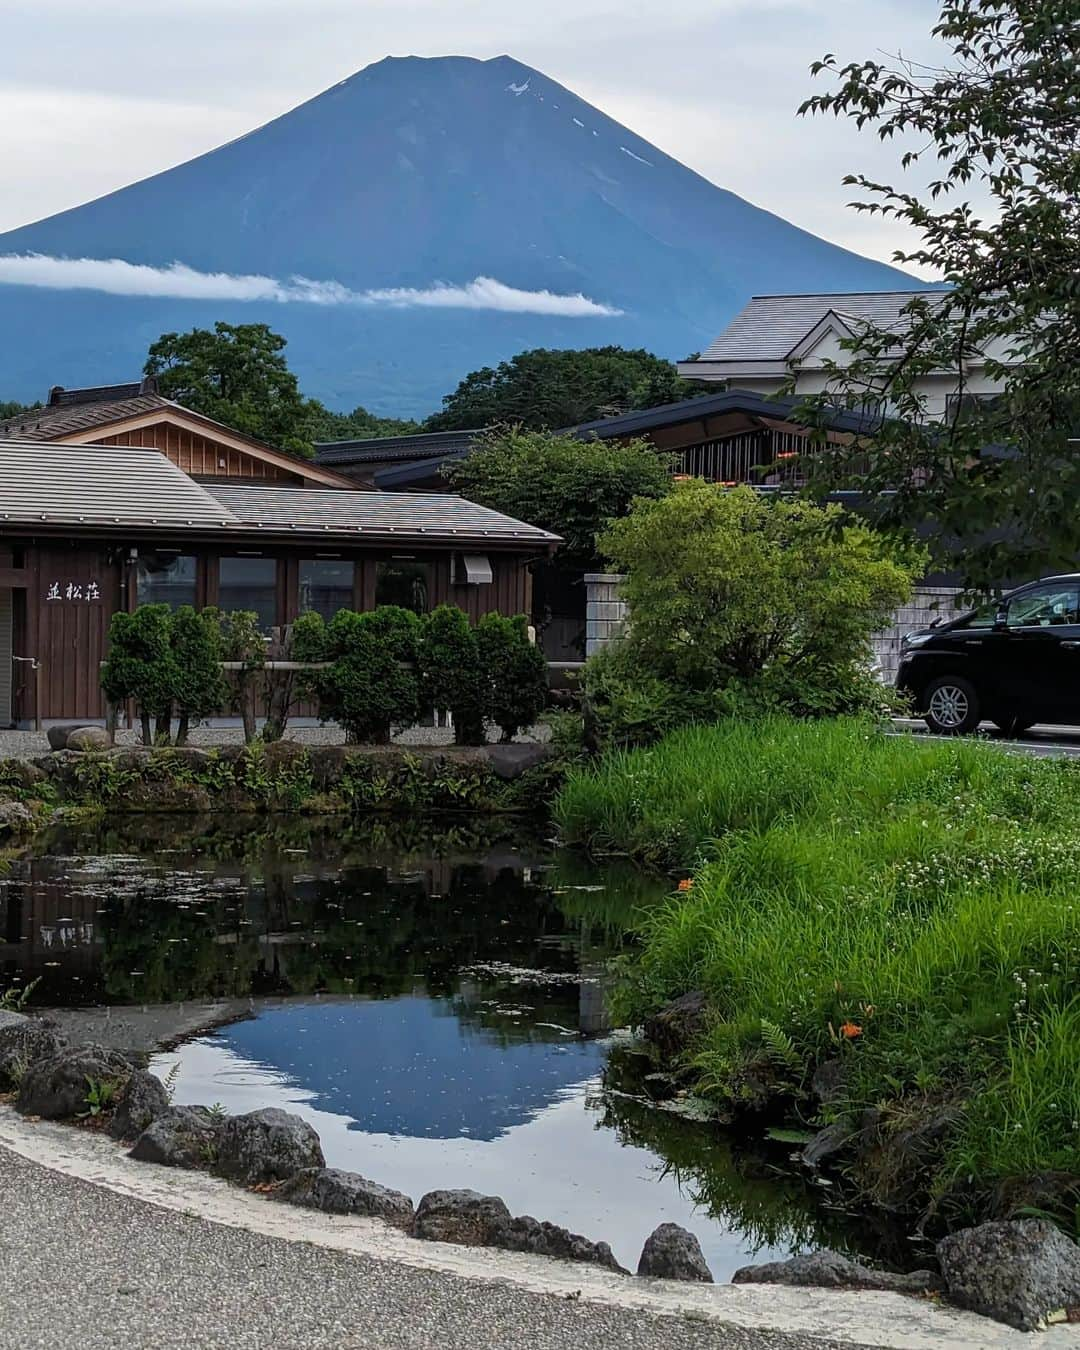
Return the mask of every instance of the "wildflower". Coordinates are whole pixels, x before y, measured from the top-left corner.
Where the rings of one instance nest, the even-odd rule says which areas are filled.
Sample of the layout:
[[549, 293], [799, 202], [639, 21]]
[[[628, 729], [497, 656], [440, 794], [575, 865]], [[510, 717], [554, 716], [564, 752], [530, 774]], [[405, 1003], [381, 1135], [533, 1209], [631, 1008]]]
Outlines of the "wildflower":
[[862, 1034], [863, 1028], [858, 1024], [849, 1021], [841, 1024], [839, 1029], [841, 1036], [849, 1040], [856, 1038]]
[[678, 891], [684, 893], [689, 891], [692, 889], [693, 883], [692, 879], [687, 878], [679, 881], [678, 886]]

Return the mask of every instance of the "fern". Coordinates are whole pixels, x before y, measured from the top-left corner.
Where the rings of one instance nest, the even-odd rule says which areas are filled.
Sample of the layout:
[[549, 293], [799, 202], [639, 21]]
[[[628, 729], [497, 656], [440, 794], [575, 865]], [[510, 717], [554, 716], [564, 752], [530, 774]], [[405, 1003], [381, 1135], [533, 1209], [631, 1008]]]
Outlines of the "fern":
[[763, 1045], [770, 1059], [792, 1072], [798, 1072], [802, 1067], [803, 1061], [790, 1035], [778, 1025], [766, 1019], [761, 1019], [760, 1026]]

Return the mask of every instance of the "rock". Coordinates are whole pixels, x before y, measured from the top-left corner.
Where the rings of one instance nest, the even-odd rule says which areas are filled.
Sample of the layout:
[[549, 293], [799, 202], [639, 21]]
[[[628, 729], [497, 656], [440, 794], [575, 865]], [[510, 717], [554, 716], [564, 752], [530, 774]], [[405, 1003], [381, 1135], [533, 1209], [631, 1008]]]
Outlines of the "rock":
[[826, 1249], [815, 1253], [793, 1257], [786, 1261], [743, 1267], [733, 1274], [732, 1283], [759, 1283], [826, 1288], [840, 1288], [878, 1290], [918, 1294], [940, 1288], [940, 1280], [930, 1271], [918, 1271], [907, 1274], [896, 1274], [863, 1267], [840, 1253]]
[[596, 1264], [622, 1274], [628, 1273], [616, 1260], [608, 1244], [603, 1242], [596, 1243], [549, 1222], [541, 1222], [529, 1216], [520, 1216], [503, 1225], [496, 1225], [489, 1237], [487, 1245], [507, 1250], [566, 1260]]
[[221, 1133], [216, 1166], [221, 1175], [249, 1184], [288, 1180], [305, 1169], [326, 1167], [317, 1132], [307, 1122], [295, 1115], [276, 1108], [265, 1108], [227, 1119]]
[[78, 723], [70, 723], [66, 724], [57, 724], [47, 728], [46, 734], [50, 750], [58, 752], [66, 749], [69, 735], [75, 731], [83, 729], [86, 724]]
[[144, 1070], [134, 1070], [118, 1095], [113, 1116], [108, 1128], [108, 1133], [112, 1138], [131, 1143], [155, 1120], [169, 1110], [169, 1098], [164, 1086], [156, 1076]]
[[214, 1161], [224, 1120], [201, 1106], [186, 1107], [170, 1107], [150, 1124], [137, 1139], [129, 1155], [133, 1158], [161, 1165], [192, 1169], [208, 1166]]
[[325, 1168], [305, 1170], [285, 1183], [276, 1194], [281, 1200], [328, 1213], [344, 1215], [361, 1215], [381, 1218], [397, 1226], [408, 1229], [413, 1221], [414, 1207], [410, 1197], [350, 1172]]
[[823, 1128], [806, 1144], [799, 1155], [799, 1161], [808, 1168], [816, 1169], [841, 1152], [856, 1132], [850, 1125], [842, 1121], [837, 1121]]
[[0, 835], [8, 833], [15, 835], [21, 834], [33, 826], [34, 820], [33, 812], [24, 803], [11, 800], [2, 800], [0, 804]]
[[0, 1012], [0, 1090], [10, 1090], [19, 1086], [29, 1066], [37, 1061], [57, 1054], [66, 1047], [66, 1039], [50, 1024], [18, 1014]]
[[132, 1071], [132, 1065], [124, 1054], [99, 1045], [86, 1044], [60, 1050], [56, 1053], [34, 1061], [23, 1074], [14, 1107], [20, 1114], [52, 1119], [72, 1118], [88, 1112], [87, 1094], [92, 1085], [113, 1084], [118, 1088], [124, 1084]]
[[510, 743], [501, 743], [488, 746], [485, 753], [492, 771], [497, 778], [503, 781], [513, 781], [547, 761], [552, 755], [551, 747], [545, 744], [529, 743], [522, 744]]
[[811, 1092], [818, 1102], [823, 1105], [830, 1105], [841, 1098], [845, 1087], [846, 1067], [841, 1059], [830, 1059], [818, 1064], [812, 1075], [810, 1084]]
[[656, 1228], [646, 1241], [636, 1270], [639, 1276], [648, 1276], [692, 1282], [712, 1282], [712, 1275], [705, 1261], [698, 1239], [687, 1230], [673, 1223], [665, 1223]]
[[413, 1236], [421, 1239], [479, 1246], [491, 1245], [492, 1235], [509, 1226], [512, 1217], [506, 1205], [499, 1197], [485, 1196], [470, 1190], [442, 1190], [431, 1192], [422, 1197], [417, 1208], [412, 1228]]
[[993, 1221], [948, 1236], [938, 1243], [936, 1250], [949, 1298], [958, 1305], [1027, 1332], [1044, 1327], [1050, 1314], [1080, 1307], [1080, 1248], [1048, 1220], [1030, 1219], [1018, 1221]]
[[658, 1102], [668, 1101], [674, 1098], [678, 1091], [678, 1085], [674, 1076], [667, 1073], [654, 1072], [644, 1076], [642, 1083], [643, 1088], [647, 1096], [652, 1100]]
[[676, 1059], [685, 1052], [704, 1030], [707, 1018], [706, 995], [699, 990], [678, 997], [644, 1022], [643, 1031], [644, 1037], [656, 1046], [663, 1060], [667, 1061]]
[[68, 734], [65, 749], [81, 752], [102, 751], [110, 748], [110, 737], [103, 727], [87, 726], [76, 729]]

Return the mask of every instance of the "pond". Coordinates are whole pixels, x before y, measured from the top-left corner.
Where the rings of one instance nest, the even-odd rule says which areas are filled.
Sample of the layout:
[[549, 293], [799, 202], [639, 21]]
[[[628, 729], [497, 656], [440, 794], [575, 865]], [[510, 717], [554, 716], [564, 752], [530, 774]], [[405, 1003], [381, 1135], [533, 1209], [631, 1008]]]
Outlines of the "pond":
[[626, 1036], [606, 1025], [605, 996], [611, 960], [626, 946], [633, 919], [663, 896], [664, 885], [626, 867], [593, 865], [520, 831], [507, 835], [462, 823], [140, 818], [48, 834], [0, 875], [0, 983], [39, 981], [32, 996], [40, 1006], [135, 1006], [228, 1000], [233, 1020], [155, 1057], [156, 1072], [173, 1071], [177, 1103], [219, 1103], [231, 1112], [276, 1105], [306, 1117], [320, 1133], [328, 1165], [354, 1170], [417, 1198], [430, 1188], [465, 1187], [501, 1195], [511, 1208], [609, 1242], [620, 1262], [633, 1268], [645, 1237], [661, 1221], [677, 1222], [696, 1233], [718, 1281], [740, 1265], [824, 1245], [893, 1258], [876, 1236], [858, 1230], [790, 1168], [784, 1148], [729, 1138], [625, 1092]]

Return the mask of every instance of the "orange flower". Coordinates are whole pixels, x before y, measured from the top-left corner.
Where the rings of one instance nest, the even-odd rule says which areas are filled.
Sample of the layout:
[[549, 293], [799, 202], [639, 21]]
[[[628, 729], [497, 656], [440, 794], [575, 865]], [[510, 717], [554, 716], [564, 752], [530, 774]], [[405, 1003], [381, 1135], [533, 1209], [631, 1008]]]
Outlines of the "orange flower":
[[850, 1022], [844, 1022], [839, 1029], [841, 1035], [847, 1039], [854, 1039], [861, 1035], [863, 1029], [860, 1025]]
[[689, 891], [692, 889], [693, 883], [692, 879], [681, 879], [678, 884], [678, 891], [684, 893]]

